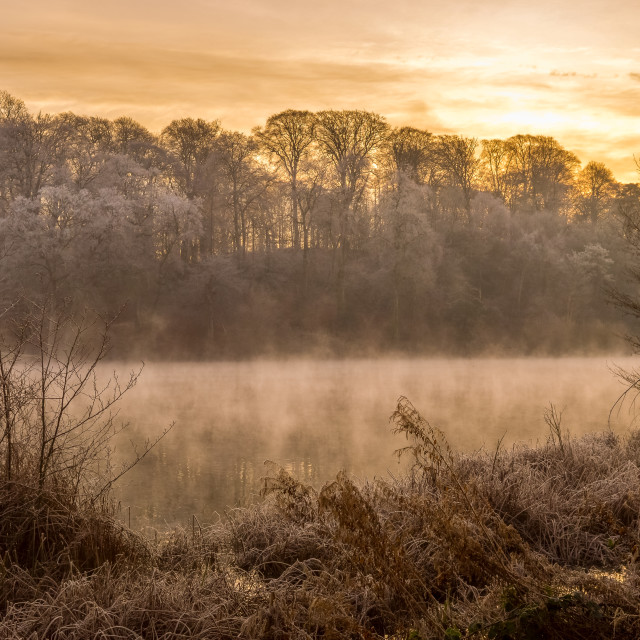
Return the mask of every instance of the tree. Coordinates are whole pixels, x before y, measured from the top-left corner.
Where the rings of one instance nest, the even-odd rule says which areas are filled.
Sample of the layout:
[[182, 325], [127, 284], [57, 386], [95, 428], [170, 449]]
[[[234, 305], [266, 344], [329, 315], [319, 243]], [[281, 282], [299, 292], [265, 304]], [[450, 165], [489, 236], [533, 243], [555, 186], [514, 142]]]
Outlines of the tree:
[[415, 322], [415, 309], [425, 304], [424, 290], [427, 283], [431, 284], [434, 279], [434, 263], [438, 260], [440, 251], [436, 247], [436, 235], [428, 222], [428, 186], [416, 184], [407, 173], [401, 171], [398, 175], [396, 188], [386, 191], [382, 196], [379, 208], [381, 223], [379, 234], [382, 244], [380, 252], [383, 258], [383, 270], [388, 270], [391, 282], [392, 304], [391, 324], [393, 340], [397, 345], [403, 336], [411, 332], [411, 327]]
[[72, 113], [66, 113], [59, 116], [68, 128], [68, 137], [66, 143], [65, 155], [66, 163], [70, 170], [72, 180], [78, 189], [87, 188], [98, 176], [104, 168], [106, 161], [112, 150], [112, 126], [110, 122], [103, 118], [78, 116]]
[[318, 235], [318, 224], [317, 215], [323, 197], [327, 191], [326, 187], [328, 170], [327, 163], [321, 158], [308, 158], [304, 165], [303, 178], [299, 183], [297, 189], [304, 250], [303, 267], [303, 280], [307, 281], [308, 261], [306, 256], [311, 245], [318, 246], [320, 242]]
[[478, 140], [457, 135], [441, 135], [437, 140], [436, 152], [439, 165], [443, 173], [445, 181], [448, 185], [459, 189], [463, 197], [465, 210], [469, 213], [471, 206], [471, 200], [476, 181], [479, 164], [479, 160], [476, 153], [478, 145]]
[[64, 117], [39, 114], [34, 117], [28, 112], [23, 102], [14, 98], [5, 92], [0, 92], [0, 198], [6, 203], [19, 196], [34, 198], [42, 187], [52, 182], [56, 170], [63, 163], [69, 129]]
[[544, 209], [558, 211], [564, 206], [571, 189], [575, 170], [581, 165], [576, 155], [565, 149], [554, 139], [548, 136], [537, 136], [537, 144], [532, 175], [532, 187], [535, 198], [535, 205], [538, 210]]
[[[298, 213], [299, 206], [298, 191], [298, 180], [301, 164], [307, 155], [314, 140], [315, 120], [312, 113], [308, 111], [287, 110], [278, 114], [271, 116], [263, 129], [255, 129], [254, 135], [261, 147], [271, 155], [279, 166], [285, 173], [289, 181], [291, 193], [291, 213], [293, 245], [296, 249], [300, 247], [300, 223]], [[304, 249], [309, 249], [305, 244]]]
[[511, 156], [509, 146], [504, 140], [496, 139], [482, 140], [482, 147], [481, 160], [484, 166], [485, 172], [485, 182], [494, 195], [501, 198], [506, 204], [510, 204], [510, 180], [508, 179], [511, 160]]
[[591, 161], [579, 173], [576, 180], [576, 192], [575, 203], [576, 215], [580, 218], [595, 224], [604, 216], [612, 202], [615, 192], [615, 180], [611, 171], [602, 163]]
[[140, 155], [144, 153], [149, 146], [155, 144], [155, 138], [146, 128], [131, 118], [123, 116], [113, 121], [112, 128], [113, 147], [116, 152], [131, 155], [141, 160]]
[[616, 217], [621, 222], [623, 235], [628, 242], [632, 244], [640, 240], [640, 238], [636, 238], [640, 233], [640, 184], [629, 183], [627, 184], [618, 185], [614, 206]]
[[383, 117], [371, 112], [355, 110], [344, 110], [342, 111], [322, 111], [317, 114], [317, 128], [316, 137], [323, 153], [330, 158], [334, 168], [341, 192], [347, 200], [346, 206], [352, 206], [362, 195], [365, 189], [373, 153], [381, 146], [387, 135], [388, 127]]
[[[631, 265], [628, 270], [628, 282], [626, 287], [616, 286], [609, 287], [607, 291], [611, 302], [623, 312], [636, 320], [640, 319], [640, 298], [638, 294], [638, 288], [640, 284], [640, 267], [638, 261], [640, 257], [640, 183], [620, 185], [617, 195], [615, 209], [617, 217], [621, 224], [621, 231], [629, 249]], [[627, 391], [640, 391], [640, 371], [637, 367], [628, 370], [620, 369], [616, 373], [629, 384]], [[626, 339], [636, 354], [640, 351], [640, 336], [635, 332], [626, 334]], [[640, 175], [640, 163], [634, 157], [638, 172]]]
[[169, 165], [169, 170], [179, 190], [190, 199], [201, 193], [203, 173], [210, 155], [214, 151], [216, 140], [220, 132], [220, 124], [216, 121], [208, 122], [202, 119], [185, 118], [173, 121], [161, 132], [160, 143], [170, 152]]
[[575, 251], [568, 257], [567, 262], [570, 273], [569, 284], [567, 291], [567, 309], [566, 316], [568, 321], [572, 321], [575, 317], [586, 318], [594, 308], [594, 301], [598, 300], [602, 291], [611, 286], [612, 280], [611, 269], [613, 262], [609, 255], [609, 251], [599, 244], [589, 244], [580, 252]]
[[0, 90], [0, 121], [5, 122], [15, 122], [29, 118], [29, 112], [23, 100], [14, 97], [4, 90]]
[[389, 134], [386, 145], [393, 172], [402, 173], [418, 184], [426, 183], [434, 187], [437, 180], [438, 169], [435, 154], [435, 146], [433, 137], [431, 133], [411, 127], [396, 128]]
[[170, 265], [174, 265], [180, 260], [184, 263], [189, 263], [197, 260], [193, 253], [193, 248], [202, 230], [197, 205], [185, 197], [165, 188], [160, 187], [155, 189], [151, 201], [151, 205], [153, 209], [153, 227], [156, 256], [159, 261], [159, 272], [166, 276], [163, 270]]
[[388, 126], [384, 118], [377, 114], [358, 110], [345, 110], [341, 111], [322, 111], [316, 114], [317, 120], [316, 136], [320, 150], [331, 162], [337, 183], [337, 212], [338, 216], [337, 233], [338, 260], [337, 285], [338, 317], [343, 320], [345, 307], [345, 265], [349, 246], [350, 234], [354, 216], [363, 199], [367, 186], [373, 153], [385, 142], [388, 131]]
[[258, 149], [256, 139], [237, 132], [223, 132], [219, 137], [215, 159], [220, 171], [222, 184], [220, 188], [225, 209], [231, 216], [233, 249], [239, 256], [244, 257], [248, 247], [248, 240], [252, 213], [255, 213], [272, 179], [257, 161], [255, 156]]
[[[47, 490], [62, 492], [65, 498], [74, 503], [95, 499], [109, 489], [114, 480], [132, 465], [115, 472], [105, 467], [107, 449], [113, 438], [123, 427], [116, 422], [114, 406], [121, 397], [135, 386], [141, 371], [132, 371], [123, 382], [116, 374], [106, 380], [98, 368], [109, 351], [109, 332], [114, 319], [105, 320], [87, 311], [77, 314], [68, 303], [56, 303], [51, 298], [39, 303], [22, 300], [17, 301], [0, 315], [0, 470], [5, 482], [17, 481], [40, 492]], [[133, 464], [145, 454], [148, 449], [135, 459]]]
[[504, 165], [505, 174], [504, 179], [509, 188], [509, 198], [507, 202], [512, 210], [550, 210], [557, 211], [563, 206], [573, 181], [573, 172], [580, 163], [575, 155], [561, 147], [556, 140], [547, 136], [515, 135], [505, 141], [508, 158]]

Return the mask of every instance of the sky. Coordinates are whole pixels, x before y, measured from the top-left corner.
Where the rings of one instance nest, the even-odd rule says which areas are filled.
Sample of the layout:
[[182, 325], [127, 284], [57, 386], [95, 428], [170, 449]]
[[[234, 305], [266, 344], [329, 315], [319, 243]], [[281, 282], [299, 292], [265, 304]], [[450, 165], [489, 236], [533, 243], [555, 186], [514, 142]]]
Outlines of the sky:
[[0, 0], [0, 88], [24, 100], [32, 110], [53, 113], [66, 111], [112, 118], [127, 114], [157, 133], [173, 119], [187, 116], [220, 120], [223, 128], [248, 131], [283, 109], [364, 109], [380, 113], [394, 126], [411, 125], [437, 133], [455, 133], [482, 138], [504, 138], [520, 133], [551, 135], [585, 162], [594, 160], [606, 163], [620, 181], [639, 181], [633, 158], [640, 156], [640, 3], [635, 0], [532, 0], [525, 2], [518, 0], [317, 0], [129, 0], [32, 0], [26, 5], [10, 0]]

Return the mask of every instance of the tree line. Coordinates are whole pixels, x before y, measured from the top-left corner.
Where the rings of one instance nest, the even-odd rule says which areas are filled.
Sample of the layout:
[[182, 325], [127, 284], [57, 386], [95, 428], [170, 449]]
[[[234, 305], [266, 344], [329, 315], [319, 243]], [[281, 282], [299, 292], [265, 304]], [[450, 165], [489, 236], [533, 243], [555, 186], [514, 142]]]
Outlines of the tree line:
[[603, 291], [614, 286], [624, 287], [629, 256], [625, 240], [640, 217], [640, 185], [618, 183], [604, 163], [585, 164], [552, 137], [528, 134], [490, 140], [390, 126], [381, 115], [362, 110], [282, 111], [248, 134], [223, 129], [219, 122], [190, 118], [174, 119], [157, 136], [127, 116], [113, 120], [70, 113], [32, 114], [21, 100], [0, 91], [0, 299], [6, 308], [16, 297], [66, 299], [106, 312], [127, 304], [114, 329], [129, 353], [151, 353], [160, 357], [226, 357], [311, 350], [329, 354], [387, 350], [468, 353], [497, 349], [510, 352], [560, 352], [613, 348], [615, 333], [629, 330], [617, 312], [607, 305]]

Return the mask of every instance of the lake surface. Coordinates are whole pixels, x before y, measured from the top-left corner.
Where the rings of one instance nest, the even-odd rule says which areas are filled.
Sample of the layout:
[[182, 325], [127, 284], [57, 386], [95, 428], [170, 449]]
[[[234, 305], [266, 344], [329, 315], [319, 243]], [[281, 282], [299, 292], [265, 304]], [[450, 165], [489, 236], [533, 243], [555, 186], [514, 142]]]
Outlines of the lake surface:
[[[175, 420], [174, 428], [137, 467], [119, 481], [117, 489], [122, 517], [136, 528], [189, 524], [194, 514], [200, 522], [210, 521], [225, 509], [253, 501], [267, 472], [264, 461], [274, 461], [305, 481], [319, 487], [343, 468], [360, 478], [396, 474], [400, 467], [393, 451], [405, 445], [404, 438], [392, 434], [389, 419], [399, 396], [405, 395], [431, 424], [443, 430], [454, 449], [470, 451], [484, 447], [492, 450], [501, 436], [506, 447], [517, 441], [545, 441], [548, 431], [542, 416], [550, 401], [563, 411], [563, 425], [576, 435], [608, 428], [610, 410], [624, 389], [609, 367], [636, 364], [628, 358], [588, 358], [532, 359], [395, 359], [323, 361], [300, 360], [229, 363], [156, 363], [146, 366], [137, 385], [122, 402], [120, 417], [130, 423], [126, 438], [120, 440], [115, 456], [124, 459], [131, 456], [130, 440], [140, 446], [147, 438], [152, 439]], [[611, 416], [611, 428], [619, 433], [629, 429], [632, 419], [629, 402]], [[122, 373], [133, 367], [120, 364], [116, 369]]]

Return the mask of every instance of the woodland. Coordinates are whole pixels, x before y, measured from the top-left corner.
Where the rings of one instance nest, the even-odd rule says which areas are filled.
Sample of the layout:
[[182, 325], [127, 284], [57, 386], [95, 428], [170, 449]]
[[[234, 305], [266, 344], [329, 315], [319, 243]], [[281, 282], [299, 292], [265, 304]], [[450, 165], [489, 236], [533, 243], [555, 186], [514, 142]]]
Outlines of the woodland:
[[624, 349], [619, 336], [632, 332], [629, 322], [608, 300], [611, 290], [633, 293], [630, 245], [640, 217], [640, 185], [619, 183], [604, 164], [592, 161], [585, 164], [550, 136], [522, 134], [492, 141], [389, 125], [383, 116], [363, 110], [312, 112], [288, 110], [272, 116], [249, 135], [223, 129], [219, 122], [190, 118], [174, 119], [157, 136], [127, 116], [113, 120], [70, 113], [31, 113], [19, 98], [0, 92], [0, 301], [5, 309], [18, 298], [67, 300], [117, 318], [112, 328], [117, 355], [152, 358], [243, 358], [276, 354], [353, 355], [385, 352], [466, 355], [493, 353], [550, 354], [609, 352]]

